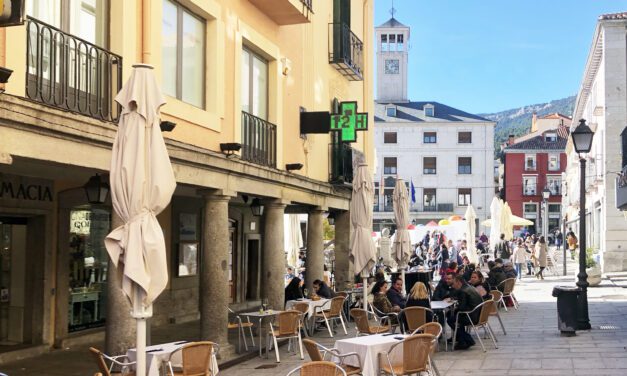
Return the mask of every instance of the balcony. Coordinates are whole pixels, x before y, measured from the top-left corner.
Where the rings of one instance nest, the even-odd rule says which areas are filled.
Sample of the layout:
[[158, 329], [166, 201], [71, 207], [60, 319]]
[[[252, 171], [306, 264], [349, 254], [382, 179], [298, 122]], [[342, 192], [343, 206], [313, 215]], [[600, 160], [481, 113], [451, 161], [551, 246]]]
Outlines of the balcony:
[[269, 167], [276, 168], [277, 133], [276, 129], [276, 125], [246, 112], [242, 111], [242, 140], [241, 159], [256, 164]]
[[627, 168], [623, 168], [622, 172], [619, 175], [616, 179], [615, 196], [617, 209], [622, 210], [627, 210]]
[[423, 212], [453, 212], [454, 208], [454, 204], [450, 203], [438, 203], [440, 204], [424, 205], [421, 211], [418, 207], [418, 212], [422, 211]]
[[348, 144], [342, 143], [331, 143], [329, 146], [329, 183], [339, 185], [348, 184], [352, 184], [353, 176], [353, 149]]
[[287, 25], [307, 23], [311, 22], [311, 14], [313, 14], [312, 4], [313, 0], [248, 0], [270, 18], [278, 25]]
[[344, 76], [351, 81], [359, 81], [363, 80], [363, 42], [350, 30], [349, 26], [343, 23], [331, 23], [329, 26], [329, 63], [333, 66]]
[[120, 115], [121, 107], [113, 100], [122, 86], [122, 58], [115, 54], [36, 19], [29, 17], [27, 21], [27, 62], [26, 95], [29, 99], [64, 110], [81, 114], [105, 121], [116, 122]]

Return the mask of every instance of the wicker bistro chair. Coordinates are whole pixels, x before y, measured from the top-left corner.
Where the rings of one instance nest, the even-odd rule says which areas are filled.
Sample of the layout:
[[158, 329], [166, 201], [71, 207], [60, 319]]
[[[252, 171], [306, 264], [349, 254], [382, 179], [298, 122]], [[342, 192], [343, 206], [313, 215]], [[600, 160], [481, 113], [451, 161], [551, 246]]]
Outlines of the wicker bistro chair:
[[387, 332], [391, 329], [389, 325], [377, 325], [371, 326], [368, 319], [368, 314], [364, 309], [352, 308], [350, 313], [356, 324], [357, 329], [356, 336], [378, 334]]
[[[338, 350], [334, 348], [329, 349], [309, 339], [304, 339], [303, 343], [312, 361], [324, 361], [327, 354], [331, 354], [330, 358], [335, 358], [339, 360], [339, 366], [345, 371], [346, 375], [362, 374], [362, 366], [361, 359], [357, 353], [353, 352], [344, 354], [340, 354]], [[356, 367], [345, 364], [345, 359], [350, 357], [355, 357], [359, 366]]]
[[[134, 376], [136, 372], [130, 371], [131, 366], [133, 366], [137, 363], [128, 361], [128, 357], [125, 355], [113, 356], [109, 356], [97, 349], [90, 347], [89, 350], [96, 359], [100, 373], [104, 376]], [[113, 372], [113, 368], [118, 367], [120, 368], [120, 372]], [[110, 364], [107, 367], [107, 362]]]
[[488, 293], [492, 296], [492, 299], [495, 303], [493, 311], [490, 314], [490, 316], [496, 316], [499, 322], [501, 327], [504, 334], [505, 335], [507, 334], [502, 320], [501, 320], [499, 312], [499, 303], [503, 302], [502, 294], [504, 294], [500, 291], [498, 290], [492, 290]]
[[403, 310], [404, 317], [407, 327], [407, 331], [411, 333], [423, 325], [427, 323], [427, 313], [430, 312], [432, 316], [432, 321], [436, 317], [434, 313], [431, 309], [423, 307], [408, 307]]
[[[277, 339], [288, 339], [288, 351], [290, 351], [292, 339], [297, 339], [299, 347], [301, 359], [304, 359], [302, 345], [302, 339], [300, 331], [301, 327], [301, 319], [302, 315], [301, 312], [294, 310], [280, 312], [276, 317], [274, 321], [270, 325], [270, 334], [272, 338], [275, 350], [277, 363], [280, 362], [280, 357]], [[266, 348], [270, 348], [270, 343], [268, 343]], [[270, 336], [267, 336], [268, 342], [270, 341]]]
[[233, 317], [234, 321], [229, 320], [227, 327], [229, 330], [234, 329], [238, 329], [238, 352], [241, 352], [241, 341], [243, 338], [245, 349], [248, 352], [248, 347], [246, 339], [245, 332], [244, 328], [248, 328], [251, 338], [252, 346], [255, 346], [254, 338], [252, 328], [254, 326], [252, 322], [250, 322], [250, 318], [246, 315], [246, 323], [241, 318], [241, 316], [236, 314], [231, 308], [227, 306], [229, 316]]
[[[185, 345], [170, 354], [167, 363], [167, 376], [215, 376], [212, 371], [212, 364], [213, 356], [219, 352], [219, 344], [208, 341], [201, 341], [199, 342], [192, 342]], [[173, 364], [173, 359], [181, 351], [182, 360], [182, 364]]]
[[338, 296], [331, 299], [331, 304], [330, 308], [325, 310], [323, 307], [316, 306], [314, 317], [315, 319], [315, 323], [320, 323], [324, 322], [328, 330], [330, 337], [333, 337], [331, 326], [329, 321], [334, 321], [338, 320], [341, 322], [345, 335], [347, 332], [342, 313], [342, 310], [344, 305], [345, 297]]
[[506, 311], [508, 311], [507, 307], [505, 303], [504, 298], [510, 298], [516, 310], [518, 309], [518, 302], [513, 293], [516, 281], [516, 278], [510, 278], [503, 281], [497, 286], [497, 290], [502, 291], [502, 297], [501, 301]]
[[294, 310], [299, 311], [301, 314], [301, 324], [304, 329], [305, 336], [309, 337], [308, 330], [308, 320], [307, 316], [309, 311], [309, 304], [305, 302], [301, 302], [294, 304], [291, 309]]
[[[419, 374], [423, 372], [431, 373], [429, 361], [430, 354], [436, 340], [435, 336], [428, 334], [418, 334], [407, 337], [401, 342], [392, 345], [388, 351], [383, 351], [378, 354], [380, 372], [394, 376], [399, 375], [404, 375]], [[389, 356], [398, 346], [402, 346], [403, 355], [401, 364], [393, 364]]]
[[393, 312], [385, 313], [376, 308], [374, 305], [370, 304], [369, 307], [371, 307], [375, 317], [378, 317], [381, 325], [386, 325], [390, 326], [390, 330], [393, 334], [395, 332], [397, 327], [399, 327], [401, 333], [404, 333], [402, 326], [400, 323], [400, 319], [399, 314], [401, 313]]
[[439, 375], [439, 372], [433, 360], [433, 356], [437, 350], [439, 352], [439, 340], [443, 332], [443, 326], [438, 322], [428, 322], [415, 330], [411, 335], [420, 334], [430, 334], [434, 336], [435, 340], [432, 347], [429, 359], [429, 363], [433, 371], [437, 375]]
[[[461, 311], [456, 314], [455, 326], [452, 348], [455, 349], [456, 335], [460, 323], [459, 322], [460, 316], [466, 317], [468, 321], [467, 325], [472, 327], [479, 341], [484, 352], [486, 352], [486, 349], [478, 332], [478, 328], [483, 328], [490, 336], [493, 342], [494, 346], [498, 349], [495, 337], [490, 326], [488, 321], [491, 313], [495, 308], [496, 304], [494, 300], [490, 299], [478, 305], [472, 311]], [[477, 312], [479, 312], [479, 319], [473, 322], [472, 317]]]
[[297, 371], [300, 376], [346, 376], [345, 371], [335, 363], [328, 361], [311, 361], [313, 362], [308, 362], [290, 371], [287, 376], [297, 375]]

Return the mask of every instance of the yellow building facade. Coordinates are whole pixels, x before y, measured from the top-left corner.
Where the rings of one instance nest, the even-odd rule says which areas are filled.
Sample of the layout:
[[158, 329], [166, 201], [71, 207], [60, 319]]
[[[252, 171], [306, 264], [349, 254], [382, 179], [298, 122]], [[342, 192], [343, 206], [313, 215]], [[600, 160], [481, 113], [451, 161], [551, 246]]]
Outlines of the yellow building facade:
[[[88, 199], [84, 186], [96, 173], [106, 183], [119, 108], [112, 99], [138, 62], [152, 65], [168, 101], [161, 109], [162, 126], [177, 125], [171, 132], [164, 133], [178, 185], [171, 204], [159, 217], [165, 236], [171, 268], [169, 287], [156, 302], [152, 326], [200, 320], [201, 338], [227, 343], [227, 311], [215, 314], [215, 307], [228, 305], [236, 311], [258, 306], [262, 298], [282, 309], [285, 262], [284, 213], [309, 214], [306, 232], [307, 282], [322, 277], [322, 218], [329, 214], [336, 222], [335, 272], [338, 288], [349, 281], [348, 247], [352, 167], [363, 160], [371, 166], [374, 159], [372, 74], [373, 0], [34, 0], [25, 2], [25, 25], [0, 28], [0, 65], [13, 71], [0, 96], [0, 225], [6, 250], [0, 280], [0, 342], [19, 353], [25, 344], [43, 349], [107, 337], [107, 348], [116, 353], [132, 344], [132, 324], [127, 317], [126, 302], [119, 292], [101, 240], [118, 223], [109, 200]], [[319, 133], [301, 134], [302, 113], [340, 111], [340, 102], [357, 102], [357, 110], [368, 114], [369, 130], [357, 132], [357, 142], [343, 143], [322, 124], [310, 123]]]

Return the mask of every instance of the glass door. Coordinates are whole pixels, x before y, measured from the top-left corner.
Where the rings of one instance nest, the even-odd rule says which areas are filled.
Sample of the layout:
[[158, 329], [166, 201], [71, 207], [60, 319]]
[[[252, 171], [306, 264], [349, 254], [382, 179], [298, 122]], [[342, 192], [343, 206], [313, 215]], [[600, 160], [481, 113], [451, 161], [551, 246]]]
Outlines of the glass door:
[[24, 326], [26, 322], [26, 291], [25, 286], [26, 264], [26, 225], [20, 224], [10, 224], [2, 223], [0, 227], [0, 346], [8, 346], [21, 344], [25, 342], [25, 337]]

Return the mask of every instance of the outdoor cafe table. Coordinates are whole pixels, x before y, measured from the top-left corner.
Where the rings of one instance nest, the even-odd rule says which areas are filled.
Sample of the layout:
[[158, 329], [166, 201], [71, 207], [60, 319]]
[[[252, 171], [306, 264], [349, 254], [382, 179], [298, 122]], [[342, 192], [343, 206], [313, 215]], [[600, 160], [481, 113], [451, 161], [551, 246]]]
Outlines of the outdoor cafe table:
[[[445, 323], [446, 319], [446, 316], [449, 311], [454, 308], [457, 303], [454, 299], [449, 301], [431, 301], [430, 304], [431, 308], [435, 313], [442, 312], [442, 317]], [[444, 341], [445, 345], [445, 351], [448, 351], [448, 344], [446, 340], [446, 335], [445, 331], [446, 325], [443, 325], [443, 332], [441, 337]]]
[[306, 325], [305, 330], [309, 330], [311, 335], [313, 335], [313, 329], [314, 331], [313, 325], [315, 324], [314, 319], [315, 312], [317, 307], [324, 308], [330, 308], [325, 306], [331, 299], [321, 299], [317, 300], [305, 299], [298, 299], [296, 300], [291, 300], [287, 301], [286, 306], [286, 310], [291, 310], [294, 305], [298, 303], [307, 303], [308, 305], [307, 317], [306, 319], [309, 323], [309, 325]]
[[[244, 313], [241, 313], [240, 316], [247, 316], [251, 318], [258, 318], [259, 322], [258, 331], [259, 329], [259, 356], [262, 357], [262, 337], [264, 330], [262, 324], [264, 318], [270, 318], [278, 315], [281, 311], [269, 310], [264, 311], [256, 311]], [[268, 335], [268, 331], [265, 331], [267, 337]], [[268, 350], [266, 347], [266, 354]]]
[[[405, 338], [406, 336], [399, 334], [388, 335], [390, 333], [343, 339], [336, 341], [334, 347], [338, 350], [340, 354], [345, 354], [351, 352], [356, 352], [361, 360], [362, 372], [362, 376], [374, 376], [378, 375], [379, 369], [379, 363], [378, 354], [383, 351], [389, 351], [391, 346], [402, 341], [398, 338]], [[393, 364], [397, 364], [402, 362], [402, 344], [395, 348], [394, 352], [389, 355]], [[360, 366], [354, 356], [345, 358], [345, 364], [356, 367]]]
[[[147, 376], [153, 376], [166, 375], [167, 362], [171, 354], [189, 342], [185, 341], [179, 341], [177, 342], [165, 343], [146, 347], [146, 364]], [[215, 376], [219, 371], [215, 354], [213, 353], [211, 363], [211, 372], [213, 376]], [[180, 366], [182, 362], [181, 350], [172, 357], [172, 364]], [[136, 361], [137, 356], [136, 349], [132, 348], [127, 351], [126, 355], [130, 361]]]

